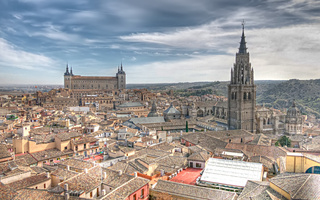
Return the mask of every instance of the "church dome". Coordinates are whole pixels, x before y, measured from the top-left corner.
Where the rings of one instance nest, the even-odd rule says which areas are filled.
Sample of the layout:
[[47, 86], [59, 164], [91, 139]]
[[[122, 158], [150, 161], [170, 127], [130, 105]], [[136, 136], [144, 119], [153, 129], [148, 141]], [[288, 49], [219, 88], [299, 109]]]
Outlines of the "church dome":
[[169, 115], [173, 115], [180, 114], [180, 111], [179, 111], [174, 107], [172, 103], [171, 103], [170, 107], [163, 112], [165, 114]]
[[296, 106], [294, 101], [292, 105], [287, 111], [287, 117], [294, 117], [299, 116], [301, 115], [300, 111]]
[[296, 106], [294, 101], [292, 105], [287, 111], [286, 119], [286, 123], [301, 123], [302, 119], [301, 116], [301, 112], [300, 111]]

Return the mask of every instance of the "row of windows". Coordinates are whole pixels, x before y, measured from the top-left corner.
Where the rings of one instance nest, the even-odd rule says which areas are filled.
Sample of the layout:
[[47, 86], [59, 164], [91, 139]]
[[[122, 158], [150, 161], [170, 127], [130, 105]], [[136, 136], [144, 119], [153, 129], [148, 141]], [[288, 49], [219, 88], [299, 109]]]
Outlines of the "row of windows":
[[[250, 101], [251, 97], [251, 92], [244, 92], [243, 95], [243, 99], [245, 100], [249, 99]], [[237, 92], [232, 92], [231, 94], [231, 98], [232, 100], [236, 100], [237, 98]]]
[[107, 82], [104, 80], [99, 81], [93, 80], [95, 81], [81, 80], [82, 81], [78, 80], [72, 80], [73, 82], [78, 83], [100, 83], [98, 82], [102, 83], [100, 82]]
[[142, 189], [141, 192], [141, 196], [137, 198], [137, 194], [134, 194], [133, 196], [133, 200], [143, 199], [144, 197], [144, 189]]
[[[85, 89], [87, 88], [88, 90], [90, 87], [90, 86], [84, 85], [82, 85], [82, 88], [81, 88], [81, 84], [79, 87], [79, 85], [75, 85], [74, 84], [73, 89]], [[117, 85], [107, 85], [106, 84], [105, 89], [109, 89], [109, 86], [111, 90], [112, 86], [113, 86], [114, 89], [115, 87], [116, 89]], [[103, 86], [100, 86], [100, 83], [98, 86], [98, 89], [103, 88]], [[96, 88], [96, 86], [92, 85], [91, 86], [91, 88]], [[66, 85], [67, 88], [70, 88], [68, 87], [70, 86]]]

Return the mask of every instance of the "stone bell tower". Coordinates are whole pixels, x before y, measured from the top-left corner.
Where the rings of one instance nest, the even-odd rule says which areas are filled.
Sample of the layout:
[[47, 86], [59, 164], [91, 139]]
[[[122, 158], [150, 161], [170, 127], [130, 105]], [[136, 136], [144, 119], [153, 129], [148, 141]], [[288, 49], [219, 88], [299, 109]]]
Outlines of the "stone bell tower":
[[242, 25], [242, 33], [240, 45], [238, 53], [236, 53], [236, 61], [231, 71], [231, 80], [228, 86], [228, 125], [229, 129], [241, 129], [249, 131], [253, 133], [256, 129], [255, 124], [255, 117], [256, 95], [256, 86], [254, 83], [254, 72], [251, 66], [249, 59], [249, 52], [247, 52], [244, 31], [244, 22]]

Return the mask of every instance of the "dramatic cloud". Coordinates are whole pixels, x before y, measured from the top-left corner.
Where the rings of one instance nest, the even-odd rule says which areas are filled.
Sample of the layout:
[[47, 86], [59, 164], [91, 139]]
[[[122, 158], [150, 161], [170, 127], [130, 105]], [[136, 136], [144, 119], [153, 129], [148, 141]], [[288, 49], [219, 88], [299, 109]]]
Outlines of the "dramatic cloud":
[[3, 83], [53, 83], [62, 84], [63, 80], [62, 76], [67, 62], [73, 66], [75, 73], [86, 75], [114, 75], [118, 66], [122, 62], [127, 73], [128, 83], [202, 81], [229, 80], [230, 72], [240, 40], [242, 19], [246, 20], [246, 38], [256, 79], [283, 79], [298, 78], [303, 79], [318, 78], [320, 74], [318, 63], [320, 43], [319, 35], [320, 31], [320, 2], [316, 0], [271, 0], [259, 1], [219, 0], [215, 1], [209, 0], [175, 0], [152, 1], [138, 0], [124, 0], [120, 1], [102, 0], [91, 1], [87, 0], [68, 1], [62, 0], [51, 1], [43, 0], [2, 0], [0, 4], [0, 67], [3, 72], [0, 77]]
[[0, 55], [0, 64], [3, 65], [8, 65], [16, 68], [32, 70], [51, 70], [55, 68], [55, 62], [50, 58], [40, 54], [37, 54], [31, 53], [21, 50], [8, 42], [2, 38], [0, 38], [0, 49], [2, 53]]

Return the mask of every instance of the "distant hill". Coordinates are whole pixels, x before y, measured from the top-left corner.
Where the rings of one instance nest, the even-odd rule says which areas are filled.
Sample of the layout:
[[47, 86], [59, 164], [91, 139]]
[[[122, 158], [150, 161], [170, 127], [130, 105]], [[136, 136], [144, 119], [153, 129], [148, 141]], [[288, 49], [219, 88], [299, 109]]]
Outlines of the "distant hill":
[[292, 80], [282, 82], [274, 85], [270, 87], [259, 95], [257, 93], [257, 103], [264, 103], [268, 106], [272, 106], [279, 109], [287, 108], [291, 105], [293, 100], [295, 99], [297, 105], [303, 113], [308, 114], [315, 114], [319, 119], [320, 115], [320, 79], [312, 80], [304, 80], [290, 79]]
[[[292, 101], [295, 99], [297, 105], [303, 113], [308, 114], [313, 114], [320, 118], [320, 79], [312, 80], [304, 80], [292, 79], [287, 81], [281, 80], [277, 80], [273, 81], [269, 80], [254, 81], [257, 86], [257, 104], [264, 105], [269, 107], [273, 107], [277, 109], [286, 109], [292, 105]], [[197, 95], [212, 94], [227, 96], [227, 86], [229, 81], [218, 81], [214, 82], [177, 83], [157, 84], [150, 84], [128, 85], [128, 88], [146, 88], [150, 90], [174, 90], [174, 94], [185, 96]]]

